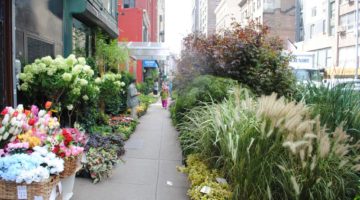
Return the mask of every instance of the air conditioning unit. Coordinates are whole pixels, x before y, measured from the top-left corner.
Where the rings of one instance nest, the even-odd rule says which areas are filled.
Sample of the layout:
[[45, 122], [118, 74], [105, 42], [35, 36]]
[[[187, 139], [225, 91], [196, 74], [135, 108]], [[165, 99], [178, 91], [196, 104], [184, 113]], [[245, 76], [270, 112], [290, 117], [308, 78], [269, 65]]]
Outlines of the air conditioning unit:
[[346, 27], [344, 26], [339, 26], [338, 29], [338, 33], [343, 36], [344, 35], [346, 34]]
[[348, 0], [349, 5], [350, 4], [353, 4], [354, 2], [354, 0]]

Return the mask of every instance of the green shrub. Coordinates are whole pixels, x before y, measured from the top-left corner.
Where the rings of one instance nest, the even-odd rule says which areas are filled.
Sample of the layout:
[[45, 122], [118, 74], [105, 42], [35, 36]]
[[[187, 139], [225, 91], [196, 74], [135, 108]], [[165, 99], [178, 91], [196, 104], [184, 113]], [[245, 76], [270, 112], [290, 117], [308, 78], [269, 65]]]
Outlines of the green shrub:
[[360, 139], [360, 93], [353, 90], [353, 85], [347, 85], [339, 86], [332, 88], [323, 85], [319, 87], [312, 85], [298, 86], [299, 94], [297, 98], [298, 101], [302, 101], [306, 104], [312, 107], [312, 115], [315, 116], [320, 115], [320, 118], [322, 125], [326, 125], [331, 131], [335, 130], [337, 126], [342, 125], [345, 131], [350, 134], [356, 139]]
[[268, 27], [253, 23], [246, 27], [241, 26], [235, 23], [231, 30], [227, 30], [225, 34], [217, 34], [206, 36], [198, 34], [192, 34], [184, 39], [184, 43], [185, 49], [182, 54], [177, 68], [178, 72], [175, 82], [176, 87], [180, 88], [182, 87], [199, 75], [211, 74], [215, 76], [231, 78], [244, 85], [247, 85], [255, 94], [260, 95], [264, 94], [268, 95], [275, 91], [280, 96], [291, 96], [294, 91], [295, 80], [288, 65], [290, 57], [283, 53], [283, 42], [278, 38], [270, 37]]
[[200, 105], [207, 102], [219, 102], [225, 99], [228, 95], [231, 88], [236, 85], [236, 81], [229, 79], [221, 78], [208, 75], [200, 76], [195, 79], [184, 89], [177, 91], [177, 97], [175, 103], [171, 109], [172, 117], [175, 122], [180, 122], [184, 114], [196, 106]]
[[359, 191], [358, 185], [359, 157], [348, 152], [358, 150], [359, 146], [350, 144], [351, 138], [339, 127], [332, 132], [328, 132], [326, 127], [320, 125], [320, 118], [311, 117], [309, 109], [303, 103], [287, 102], [283, 98], [277, 99], [277, 95], [266, 96], [256, 99], [251, 98], [245, 91], [235, 91], [235, 96], [219, 104], [211, 104], [191, 110], [183, 124], [179, 125], [182, 143], [186, 143], [185, 149], [189, 149], [193, 152], [201, 154], [203, 158], [207, 158], [210, 164], [225, 174], [233, 189], [233, 199], [352, 199]]

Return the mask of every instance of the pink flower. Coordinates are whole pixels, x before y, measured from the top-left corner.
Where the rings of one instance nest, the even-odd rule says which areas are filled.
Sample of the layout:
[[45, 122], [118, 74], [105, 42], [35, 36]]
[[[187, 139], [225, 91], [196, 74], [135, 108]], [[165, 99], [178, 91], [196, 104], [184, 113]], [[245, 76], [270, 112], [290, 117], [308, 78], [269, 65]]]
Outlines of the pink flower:
[[33, 105], [31, 107], [31, 113], [35, 116], [37, 116], [39, 111], [39, 108], [37, 106]]
[[4, 149], [0, 149], [0, 157], [4, 156], [5, 154], [5, 153]]

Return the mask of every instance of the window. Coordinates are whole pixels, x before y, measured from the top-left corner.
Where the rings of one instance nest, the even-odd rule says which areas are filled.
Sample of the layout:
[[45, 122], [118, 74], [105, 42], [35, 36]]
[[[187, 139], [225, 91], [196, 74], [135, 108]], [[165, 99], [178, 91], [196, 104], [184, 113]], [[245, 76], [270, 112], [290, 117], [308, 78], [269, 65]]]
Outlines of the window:
[[311, 16], [314, 17], [315, 17], [317, 13], [316, 14], [317, 10], [316, 12], [316, 7], [313, 7], [311, 11]]
[[326, 20], [323, 20], [322, 26], [323, 30], [322, 28], [323, 34], [326, 34]]
[[126, 8], [134, 8], [135, 6], [135, 0], [124, 0], [123, 3], [123, 7]]
[[261, 4], [261, 0], [257, 0], [257, 8], [260, 8]]
[[72, 36], [73, 44], [72, 48], [75, 55], [85, 57], [92, 56], [94, 52], [93, 50], [95, 41], [94, 33], [91, 28], [80, 21], [74, 18], [73, 21], [73, 31]]
[[353, 12], [340, 16], [340, 23], [339, 25], [345, 28], [346, 31], [352, 31], [354, 29], [355, 21], [355, 12]]
[[312, 24], [310, 26], [310, 39], [314, 37], [313, 36], [315, 30], [315, 26], [316, 25]]
[[329, 13], [330, 11], [329, 16], [329, 35], [332, 36], [335, 34], [335, 2], [331, 2], [330, 4]]
[[349, 46], [351, 47], [347, 47], [339, 48], [339, 67], [355, 67], [355, 47], [353, 46]]

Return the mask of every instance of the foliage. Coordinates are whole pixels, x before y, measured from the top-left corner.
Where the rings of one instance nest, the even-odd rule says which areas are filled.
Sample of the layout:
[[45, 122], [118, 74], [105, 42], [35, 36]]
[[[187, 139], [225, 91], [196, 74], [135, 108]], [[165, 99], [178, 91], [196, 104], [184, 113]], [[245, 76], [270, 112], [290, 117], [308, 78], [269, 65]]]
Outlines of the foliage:
[[231, 88], [236, 85], [236, 81], [229, 79], [221, 78], [208, 75], [200, 76], [196, 78], [188, 84], [186, 88], [177, 91], [177, 96], [178, 96], [174, 105], [171, 109], [172, 118], [176, 123], [180, 122], [184, 114], [188, 111], [197, 106], [207, 102], [219, 102], [225, 99], [228, 95]]
[[312, 106], [312, 115], [314, 116], [321, 115], [320, 119], [322, 124], [327, 126], [330, 130], [334, 131], [338, 125], [342, 124], [344, 130], [358, 140], [360, 137], [360, 93], [354, 90], [353, 85], [347, 85], [339, 86], [332, 88], [328, 86], [322, 85], [319, 87], [310, 84], [299, 87], [299, 94], [297, 98], [298, 101], [302, 101], [306, 104]]
[[115, 135], [111, 135], [107, 136], [101, 133], [91, 134], [87, 144], [85, 148], [87, 152], [86, 154], [87, 162], [83, 165], [83, 169], [78, 173], [79, 176], [83, 176], [92, 178], [94, 183], [101, 181], [105, 178], [111, 177], [112, 170], [115, 164], [118, 163], [120, 156], [124, 154], [125, 150], [124, 149], [124, 144], [123, 140], [121, 136]]
[[182, 148], [189, 149], [193, 152], [201, 154], [203, 158], [208, 158], [209, 163], [214, 167], [225, 173], [226, 177], [233, 187], [233, 199], [352, 199], [359, 191], [358, 184], [359, 156], [348, 152], [359, 149], [358, 144], [350, 144], [351, 138], [339, 127], [329, 133], [325, 127], [320, 125], [320, 118], [311, 117], [309, 109], [303, 103], [286, 102], [283, 97], [278, 100], [276, 95], [264, 96], [255, 100], [251, 98], [246, 90], [235, 91], [234, 96], [220, 104], [211, 104], [191, 110], [184, 123], [180, 125], [182, 143], [187, 145]]
[[129, 139], [130, 135], [134, 132], [138, 123], [138, 121], [131, 118], [132, 117], [120, 116], [115, 116], [111, 118], [109, 123], [113, 130], [116, 134], [121, 134], [125, 140]]
[[184, 43], [185, 49], [182, 53], [178, 66], [178, 73], [174, 84], [177, 88], [181, 88], [196, 77], [202, 74], [209, 74], [222, 77], [228, 77], [238, 81], [252, 89], [255, 94], [269, 94], [275, 92], [282, 96], [290, 96], [293, 92], [293, 87], [295, 82], [292, 74], [288, 66], [288, 63], [290, 58], [282, 53], [283, 48], [282, 46], [283, 42], [276, 38], [271, 38], [268, 33], [268, 28], [251, 22], [248, 27], [243, 28], [238, 24], [234, 24], [232, 29], [227, 31], [223, 34], [215, 34], [208, 37], [197, 34], [190, 35], [184, 39]]
[[[189, 196], [193, 200], [225, 200], [230, 199], [232, 194], [229, 185], [225, 183], [218, 183], [215, 179], [221, 177], [217, 171], [215, 170], [210, 171], [207, 166], [207, 165], [203, 160], [198, 154], [188, 155], [186, 163], [188, 167], [183, 168], [179, 168], [181, 172], [188, 174], [189, 182], [190, 180], [191, 187], [188, 191]], [[205, 186], [212, 188], [209, 194], [205, 194], [200, 192], [201, 188]]]
[[21, 82], [20, 89], [31, 102], [40, 105], [44, 105], [45, 102], [49, 100], [55, 104], [54, 107], [58, 107], [58, 115], [61, 116], [61, 111], [67, 110], [71, 113], [78, 110], [79, 105], [91, 99], [97, 99], [99, 92], [99, 88], [94, 83], [93, 79], [94, 71], [86, 63], [85, 58], [80, 57], [78, 58], [71, 54], [68, 58], [64, 58], [58, 55], [54, 60], [49, 56], [38, 59], [33, 63], [24, 67], [24, 72], [19, 75]]
[[115, 114], [119, 114], [120, 110], [120, 105], [127, 99], [123, 99], [121, 95], [123, 91], [123, 87], [125, 86], [125, 82], [121, 82], [121, 74], [116, 74], [109, 72], [110, 73], [106, 73], [100, 78], [96, 78], [95, 82], [98, 86], [100, 89], [100, 101], [104, 102], [105, 104], [105, 109], [107, 113]]
[[119, 46], [118, 43], [117, 39], [111, 40], [100, 32], [97, 33], [96, 46], [96, 51], [95, 56], [99, 70], [99, 71], [102, 76], [105, 72], [110, 71], [117, 73], [119, 70], [119, 65], [128, 62], [129, 58], [128, 50], [127, 50], [125, 46]]

